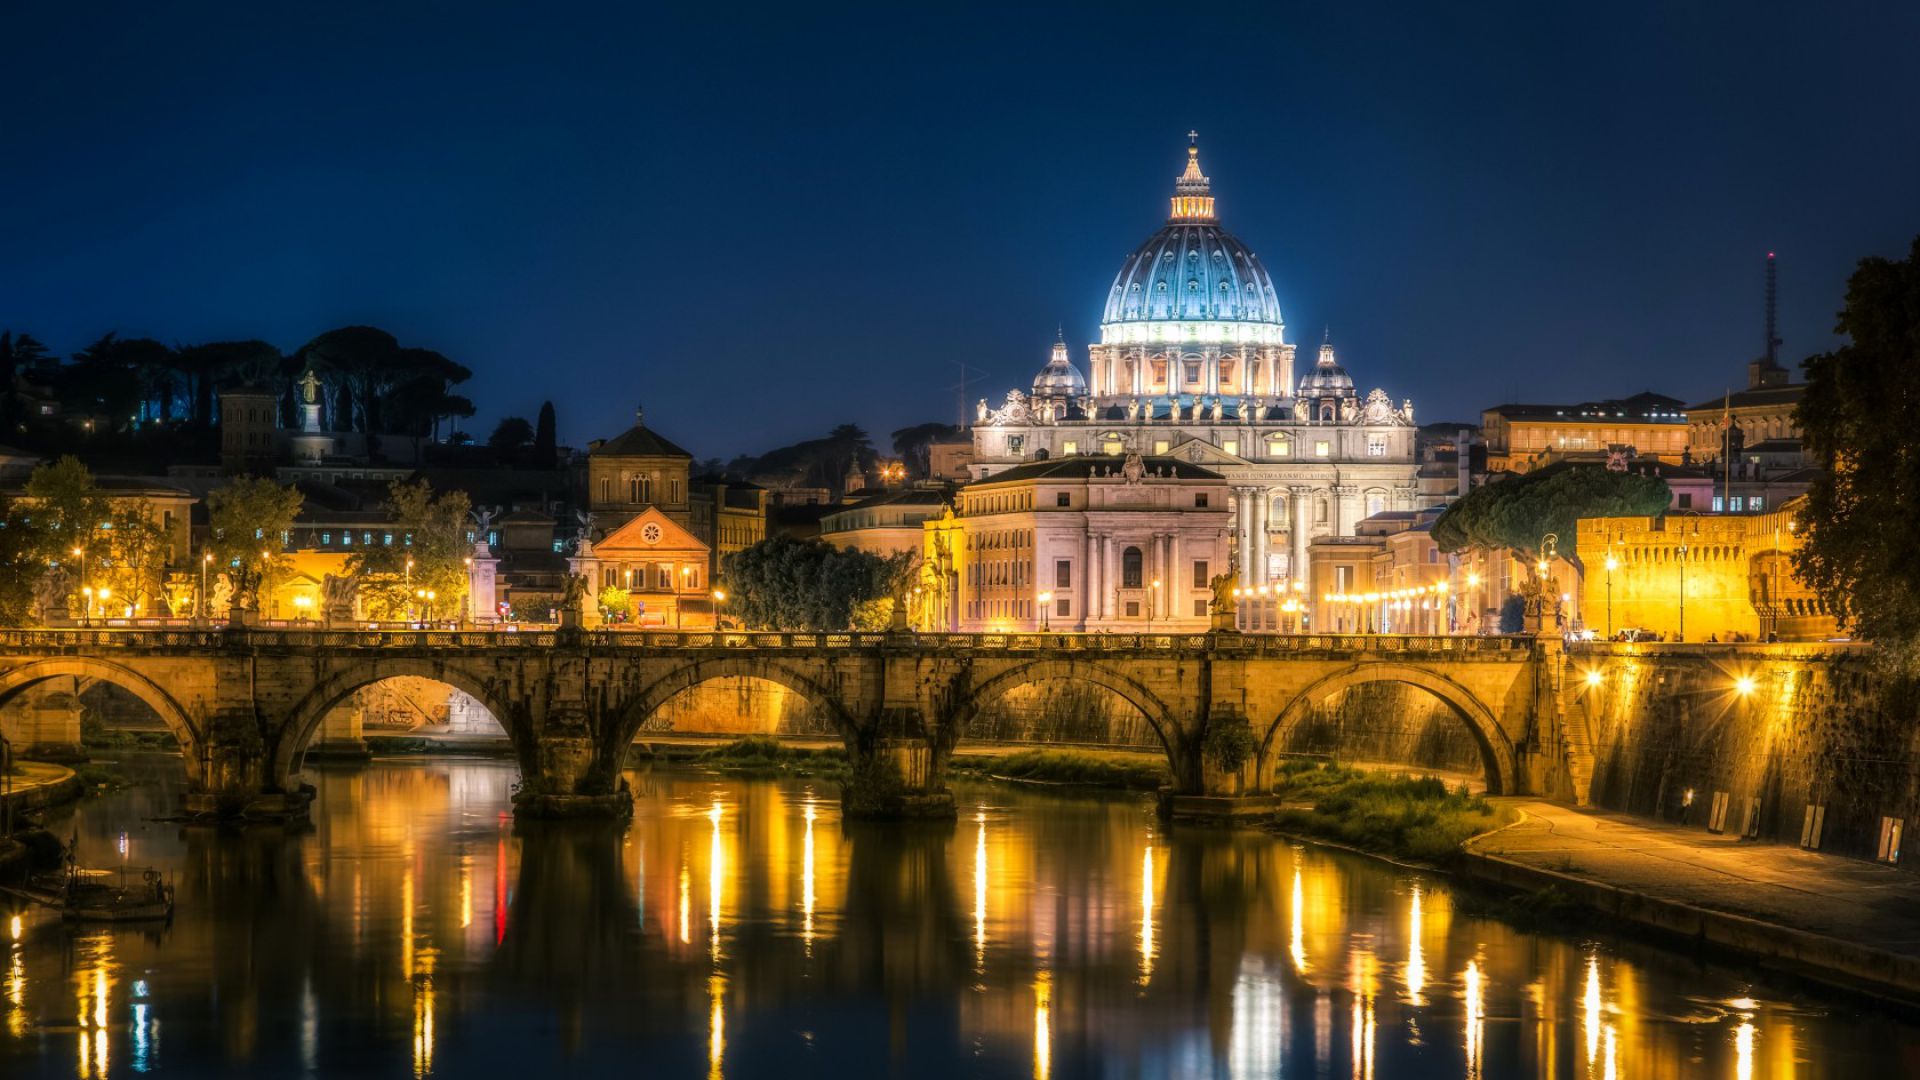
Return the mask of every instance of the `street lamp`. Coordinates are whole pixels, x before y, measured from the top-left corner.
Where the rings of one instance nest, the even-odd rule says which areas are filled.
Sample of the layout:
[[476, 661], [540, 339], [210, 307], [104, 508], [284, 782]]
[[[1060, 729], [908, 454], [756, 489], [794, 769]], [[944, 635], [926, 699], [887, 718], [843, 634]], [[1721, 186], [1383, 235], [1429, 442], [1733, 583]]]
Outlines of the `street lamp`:
[[1678, 628], [1675, 641], [1685, 642], [1684, 623], [1684, 615], [1686, 572], [1686, 562], [1689, 549], [1687, 544], [1683, 541], [1678, 547], [1679, 563], [1679, 574], [1680, 586], [1678, 600]]
[[208, 571], [213, 558], [211, 552], [203, 553], [200, 576], [200, 592], [198, 597], [201, 619], [210, 619], [211, 611], [207, 590], [208, 586]]
[[1160, 579], [1156, 578], [1151, 581], [1151, 589], [1147, 598], [1147, 633], [1152, 633], [1152, 624], [1156, 602], [1156, 598], [1161, 588], [1162, 583]]
[[712, 593], [714, 604], [714, 618], [716, 630], [723, 630], [724, 628], [719, 608], [726, 601], [726, 594], [723, 590], [715, 589]]
[[1049, 610], [1053, 602], [1054, 594], [1050, 591], [1043, 591], [1038, 596], [1041, 618], [1041, 628], [1044, 633], [1050, 629]]

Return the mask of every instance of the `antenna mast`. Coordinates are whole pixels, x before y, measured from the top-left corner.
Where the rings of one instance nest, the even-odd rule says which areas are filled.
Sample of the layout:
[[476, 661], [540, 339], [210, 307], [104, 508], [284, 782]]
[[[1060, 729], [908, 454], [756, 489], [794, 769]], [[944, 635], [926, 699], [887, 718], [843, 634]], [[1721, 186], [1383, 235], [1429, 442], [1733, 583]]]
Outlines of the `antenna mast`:
[[976, 376], [986, 376], [985, 370], [974, 368], [962, 361], [953, 361], [960, 370], [959, 381], [946, 389], [955, 390], [957, 406], [956, 426], [962, 429], [968, 428], [967, 415], [967, 388]]
[[1776, 332], [1777, 292], [1777, 271], [1775, 253], [1769, 252], [1767, 256], [1766, 273], [1765, 313], [1766, 321], [1766, 341], [1765, 356], [1770, 366], [1777, 364], [1778, 346], [1782, 343]]

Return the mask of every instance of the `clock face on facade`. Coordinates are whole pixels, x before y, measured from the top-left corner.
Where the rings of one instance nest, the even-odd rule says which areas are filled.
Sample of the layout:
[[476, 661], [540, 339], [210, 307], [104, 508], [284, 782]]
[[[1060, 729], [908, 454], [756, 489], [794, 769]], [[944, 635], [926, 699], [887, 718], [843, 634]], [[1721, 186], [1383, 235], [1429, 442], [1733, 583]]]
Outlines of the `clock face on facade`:
[[640, 534], [643, 541], [650, 545], [657, 544], [663, 538], [663, 530], [657, 522], [650, 522], [643, 526]]

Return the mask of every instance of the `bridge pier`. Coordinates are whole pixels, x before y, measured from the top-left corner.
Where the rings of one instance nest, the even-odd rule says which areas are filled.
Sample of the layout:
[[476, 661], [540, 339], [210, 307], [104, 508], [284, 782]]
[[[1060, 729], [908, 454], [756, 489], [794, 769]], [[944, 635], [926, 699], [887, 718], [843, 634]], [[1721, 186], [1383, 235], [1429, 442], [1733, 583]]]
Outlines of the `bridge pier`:
[[[1158, 808], [1162, 819], [1175, 824], [1230, 824], [1259, 818], [1277, 809], [1279, 800], [1259, 787], [1258, 755], [1254, 752], [1252, 727], [1244, 711], [1236, 703], [1213, 703], [1198, 737], [1183, 731], [1168, 747], [1173, 784], [1161, 791]], [[1240, 739], [1236, 752], [1227, 748]], [[1208, 739], [1208, 731], [1216, 732], [1217, 738]]]
[[228, 820], [236, 818], [283, 820], [305, 818], [312, 793], [307, 789], [290, 790], [272, 785], [268, 777], [268, 761], [252, 709], [227, 709], [206, 719], [204, 735], [196, 742], [183, 742], [189, 785], [184, 807], [187, 815], [200, 820]]
[[515, 817], [519, 820], [629, 820], [633, 812], [632, 796], [623, 776], [626, 746], [608, 746], [584, 733], [534, 735], [531, 748], [518, 747], [523, 778], [512, 796]]
[[945, 783], [945, 765], [949, 754], [927, 736], [918, 711], [911, 707], [886, 708], [874, 727], [852, 731], [845, 740], [852, 774], [842, 787], [843, 816], [850, 819], [881, 820], [955, 820], [957, 813], [954, 800]]

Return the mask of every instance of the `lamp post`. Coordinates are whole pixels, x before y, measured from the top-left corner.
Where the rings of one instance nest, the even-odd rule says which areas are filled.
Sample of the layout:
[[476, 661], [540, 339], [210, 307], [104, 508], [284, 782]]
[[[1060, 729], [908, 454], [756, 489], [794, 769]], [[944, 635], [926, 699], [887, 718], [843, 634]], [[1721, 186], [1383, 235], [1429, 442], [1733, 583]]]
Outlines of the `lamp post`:
[[1689, 549], [1687, 544], [1683, 541], [1678, 547], [1679, 563], [1679, 574], [1680, 586], [1678, 600], [1678, 630], [1676, 636], [1676, 641], [1685, 642], [1684, 621], [1685, 587], [1686, 581], [1686, 562]]
[[1041, 624], [1042, 633], [1047, 632], [1050, 628], [1049, 616], [1054, 594], [1050, 591], [1042, 591], [1037, 598], [1040, 606]]
[[716, 630], [725, 630], [720, 612], [720, 606], [726, 599], [726, 594], [723, 590], [715, 589], [712, 593], [714, 604], [714, 618]]
[[[411, 584], [411, 572], [415, 562], [410, 556], [405, 560], [404, 571], [403, 588], [410, 596], [413, 592]], [[413, 605], [409, 603], [407, 615], [407, 620], [410, 624], [414, 620], [415, 613]]]
[[1156, 598], [1161, 588], [1161, 580], [1156, 578], [1151, 581], [1151, 587], [1147, 600], [1147, 632], [1151, 635], [1153, 618], [1156, 605]]
[[200, 570], [200, 589], [198, 599], [199, 614], [202, 620], [210, 620], [211, 613], [210, 600], [207, 594], [208, 586], [208, 571], [213, 558], [211, 552], [203, 553]]

